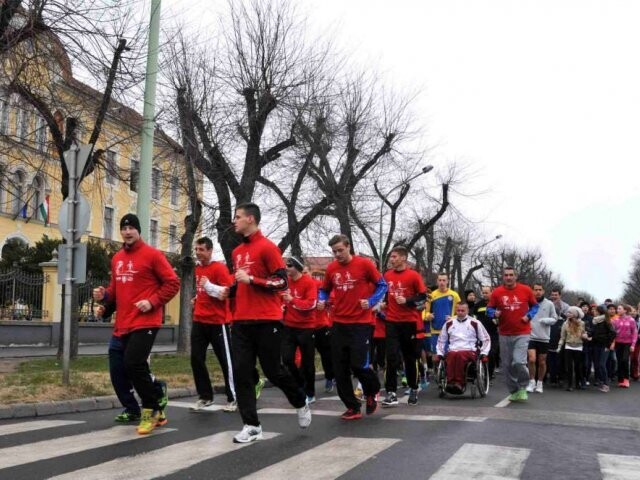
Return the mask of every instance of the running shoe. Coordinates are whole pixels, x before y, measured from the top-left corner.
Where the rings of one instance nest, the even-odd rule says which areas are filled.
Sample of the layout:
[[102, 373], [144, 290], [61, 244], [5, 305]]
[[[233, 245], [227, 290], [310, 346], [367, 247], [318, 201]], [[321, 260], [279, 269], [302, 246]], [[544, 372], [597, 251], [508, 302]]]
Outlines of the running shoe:
[[599, 391], [606, 393], [610, 390], [608, 385], [604, 384], [603, 384], [599, 387]]
[[158, 417], [157, 426], [163, 426], [167, 424], [168, 422], [168, 418], [167, 420], [166, 414], [164, 410], [160, 410], [158, 413]]
[[263, 439], [262, 428], [259, 424], [259, 426], [244, 425], [243, 429], [239, 433], [234, 436], [233, 441], [235, 443], [248, 443], [254, 441]]
[[349, 408], [341, 415], [341, 419], [346, 420], [354, 420], [361, 419], [362, 417], [361, 411]]
[[512, 402], [524, 402], [528, 400], [528, 395], [526, 389], [519, 389], [519, 390], [513, 393], [509, 396], [509, 400]]
[[256, 400], [260, 398], [261, 393], [266, 383], [264, 379], [260, 378], [259, 379], [255, 386], [255, 390]]
[[420, 388], [423, 392], [424, 391], [428, 388], [429, 383], [426, 378], [427, 377], [421, 377], [420, 380]]
[[307, 404], [312, 404], [316, 402], [316, 397], [314, 396], [307, 396], [306, 398]]
[[228, 402], [223, 409], [224, 412], [233, 412], [237, 411], [237, 402], [235, 401], [230, 401], [232, 402]]
[[296, 409], [298, 418], [298, 423], [301, 429], [308, 428], [312, 421], [312, 417], [311, 410], [308, 403], [303, 407]]
[[403, 374], [403, 376], [401, 378], [401, 383], [403, 387], [407, 387], [408, 385], [407, 377]]
[[129, 412], [125, 409], [124, 411], [117, 415], [114, 419], [115, 422], [120, 423], [125, 423], [138, 422], [141, 418], [139, 413], [133, 413]]
[[529, 393], [533, 393], [536, 387], [536, 381], [534, 380], [530, 380], [528, 386], [526, 387], [526, 391]]
[[155, 411], [151, 409], [142, 409], [141, 419], [139, 425], [137, 428], [137, 433], [141, 435], [145, 435], [151, 433], [158, 424], [159, 420], [159, 412]]
[[393, 407], [398, 405], [398, 401], [397, 396], [395, 392], [388, 392], [386, 396], [382, 401], [381, 404], [383, 408]]
[[537, 393], [543, 393], [543, 383], [542, 381], [538, 381], [536, 384], [535, 390], [533, 390]]
[[213, 400], [208, 400], [200, 399], [189, 409], [192, 411], [201, 411], [213, 405], [215, 405], [214, 404]]
[[329, 379], [328, 378], [325, 382], [325, 393], [329, 393], [333, 392], [335, 383], [335, 380]]
[[367, 395], [366, 398], [366, 413], [367, 415], [371, 415], [377, 410], [378, 404], [378, 394], [374, 394], [376, 395]]
[[357, 387], [358, 388], [354, 389], [354, 394], [358, 400], [362, 400], [363, 398], [363, 391], [361, 388]]

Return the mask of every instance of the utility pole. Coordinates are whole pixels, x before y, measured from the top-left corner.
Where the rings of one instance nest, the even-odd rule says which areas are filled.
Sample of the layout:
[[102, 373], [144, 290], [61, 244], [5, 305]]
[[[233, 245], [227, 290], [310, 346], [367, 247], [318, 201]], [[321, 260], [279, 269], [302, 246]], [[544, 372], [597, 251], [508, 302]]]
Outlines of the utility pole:
[[159, 36], [161, 4], [161, 0], [152, 0], [146, 72], [142, 133], [141, 138], [141, 150], [137, 205], [136, 211], [142, 229], [141, 234], [145, 240], [149, 240], [152, 167], [154, 135], [154, 126], [156, 87], [158, 64]]

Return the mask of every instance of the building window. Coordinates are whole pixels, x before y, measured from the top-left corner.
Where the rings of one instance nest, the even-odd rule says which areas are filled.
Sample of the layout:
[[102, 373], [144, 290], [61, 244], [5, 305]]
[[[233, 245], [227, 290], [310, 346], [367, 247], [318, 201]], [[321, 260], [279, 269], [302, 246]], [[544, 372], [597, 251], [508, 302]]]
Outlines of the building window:
[[10, 108], [8, 99], [2, 95], [0, 98], [0, 134], [4, 134], [4, 135], [8, 134], [9, 120], [9, 112]]
[[156, 220], [150, 220], [150, 244], [155, 247], [159, 246], [158, 245], [158, 221]]
[[13, 203], [13, 213], [26, 219], [26, 205], [23, 203], [25, 175], [23, 171], [18, 171], [14, 173], [12, 181], [13, 181], [12, 189]]
[[21, 105], [18, 109], [17, 121], [17, 125], [16, 132], [19, 139], [24, 140], [28, 139], [29, 127], [29, 117], [30, 119], [29, 111], [25, 107]]
[[47, 125], [45, 119], [39, 116], [38, 116], [36, 121], [36, 125], [35, 138], [36, 148], [40, 151], [45, 151], [46, 147], [47, 139]]
[[113, 227], [114, 209], [111, 207], [105, 207], [104, 209], [103, 222], [104, 238], [108, 240], [113, 240]]
[[169, 228], [169, 251], [172, 252], [176, 252], [177, 250], [178, 245], [177, 230], [177, 226], [175, 225], [170, 225]]
[[139, 168], [140, 168], [138, 160], [131, 160], [130, 179], [130, 183], [129, 187], [131, 191], [136, 192], [138, 191], [139, 173]]
[[172, 176], [171, 181], [171, 188], [170, 197], [171, 205], [177, 206], [178, 202], [178, 198], [179, 180], [177, 176]]
[[30, 200], [30, 205], [31, 215], [36, 219], [41, 220], [45, 220], [40, 212], [40, 206], [44, 200], [44, 180], [38, 176], [34, 178], [32, 185], [32, 192]]
[[107, 150], [105, 154], [106, 183], [110, 185], [115, 185], [116, 181], [117, 170], [116, 157], [116, 153], [111, 150]]
[[152, 184], [151, 195], [152, 199], [157, 200], [161, 199], [160, 198], [161, 176], [160, 170], [155, 167], [152, 171]]

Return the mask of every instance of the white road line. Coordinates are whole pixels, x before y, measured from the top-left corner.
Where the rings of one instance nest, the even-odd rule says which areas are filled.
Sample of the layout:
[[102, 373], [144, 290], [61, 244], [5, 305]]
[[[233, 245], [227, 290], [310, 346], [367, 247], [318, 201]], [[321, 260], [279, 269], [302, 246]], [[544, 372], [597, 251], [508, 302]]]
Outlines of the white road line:
[[477, 422], [483, 422], [488, 418], [486, 417], [460, 416], [425, 415], [394, 414], [383, 417], [383, 420], [398, 420], [421, 421], [454, 421]]
[[344, 474], [363, 462], [400, 441], [399, 439], [379, 438], [356, 438], [338, 437], [330, 441], [258, 471], [244, 478], [255, 480], [315, 480], [334, 479]]
[[640, 457], [638, 456], [615, 455], [607, 454], [598, 454], [598, 458], [603, 480], [636, 480], [640, 479]]
[[0, 426], [0, 435], [6, 435], [26, 432], [50, 428], [86, 423], [82, 421], [48, 420], [41, 420], [39, 421], [33, 421], [17, 423]]
[[[11, 447], [0, 449], [0, 469], [6, 468], [65, 455], [76, 453], [119, 443], [129, 441], [139, 440], [146, 437], [136, 433], [135, 428], [119, 426], [104, 430], [99, 430], [82, 434], [69, 436]], [[156, 435], [166, 433], [175, 429], [158, 428], [152, 435]]]
[[[258, 410], [258, 414], [289, 414], [293, 415], [297, 414], [296, 409], [292, 408], [263, 408]], [[312, 415], [327, 416], [338, 416], [342, 413], [338, 411], [324, 410], [320, 410], [311, 408]]]
[[[196, 404], [194, 403], [174, 401], [170, 401], [168, 406], [181, 408], [190, 409]], [[205, 408], [200, 411], [194, 413], [205, 412], [209, 412], [220, 411], [224, 409], [225, 405], [218, 405], [214, 404]]]
[[[183, 442], [138, 455], [118, 458], [107, 462], [53, 477], [48, 480], [74, 480], [78, 479], [105, 480], [123, 480], [134, 479], [141, 480], [167, 476], [202, 462], [256, 443], [236, 444], [232, 442], [235, 432], [226, 431], [205, 437]], [[264, 432], [264, 439], [271, 439], [279, 435], [278, 433], [268, 433]]]
[[340, 397], [338, 396], [332, 396], [328, 397], [321, 397], [316, 400], [325, 400], [336, 401], [340, 401]]
[[502, 408], [507, 406], [511, 403], [509, 399], [510, 396], [507, 396], [507, 397], [496, 404], [493, 406], [497, 408]]
[[530, 453], [530, 449], [525, 449], [490, 445], [470, 444], [465, 444], [450, 457], [429, 480], [458, 480], [462, 478], [501, 480], [508, 480], [519, 479], [527, 459]]

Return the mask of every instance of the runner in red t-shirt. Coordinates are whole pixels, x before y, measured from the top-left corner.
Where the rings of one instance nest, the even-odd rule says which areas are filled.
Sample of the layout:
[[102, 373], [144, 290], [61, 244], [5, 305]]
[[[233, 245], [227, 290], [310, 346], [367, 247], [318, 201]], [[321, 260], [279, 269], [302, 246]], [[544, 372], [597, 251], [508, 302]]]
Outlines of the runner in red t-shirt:
[[410, 388], [408, 405], [416, 405], [418, 401], [418, 367], [419, 355], [416, 340], [418, 326], [421, 320], [421, 314], [416, 308], [416, 304], [427, 299], [426, 288], [421, 277], [418, 273], [407, 266], [408, 251], [404, 246], [397, 246], [390, 251], [389, 261], [392, 268], [385, 273], [384, 278], [388, 285], [386, 309], [386, 350], [387, 368], [385, 378], [386, 397], [382, 402], [383, 407], [398, 406], [397, 393], [397, 371], [401, 366], [400, 352], [404, 362], [407, 381]]
[[[286, 261], [289, 289], [282, 294], [282, 299], [284, 303], [284, 325], [282, 345], [282, 352], [283, 362], [293, 375], [300, 387], [304, 389], [309, 404], [315, 402], [315, 343], [314, 339], [315, 323], [315, 312], [317, 300], [317, 289], [315, 281], [309, 276], [302, 273], [304, 266], [301, 260], [295, 257], [289, 257]], [[296, 363], [296, 349], [299, 349], [301, 357], [300, 368]]]
[[369, 347], [372, 337], [371, 309], [381, 301], [386, 291], [386, 283], [371, 260], [350, 254], [350, 239], [344, 235], [336, 235], [328, 243], [332, 249], [335, 259], [327, 268], [323, 286], [319, 293], [318, 309], [322, 311], [331, 291], [335, 292], [335, 300], [332, 311], [334, 323], [332, 334], [332, 354], [339, 396], [348, 409], [340, 417], [345, 420], [361, 419], [360, 403], [354, 394], [351, 379], [352, 371], [362, 385], [366, 401], [366, 414], [372, 414], [377, 408], [377, 397], [381, 386], [376, 374], [370, 367]]
[[538, 311], [538, 305], [532, 289], [526, 285], [517, 283], [517, 275], [513, 267], [505, 267], [503, 271], [503, 284], [492, 291], [486, 311], [490, 317], [498, 318], [498, 329], [500, 337], [500, 346], [501, 364], [504, 368], [507, 386], [511, 393], [509, 401], [525, 401], [529, 398], [526, 391], [529, 381], [528, 360], [527, 353], [531, 328], [531, 320]]
[[226, 266], [220, 262], [213, 261], [213, 241], [207, 237], [202, 237], [195, 241], [195, 252], [197, 263], [195, 268], [196, 284], [196, 295], [193, 299], [194, 309], [190, 340], [191, 344], [191, 366], [199, 399], [191, 409], [197, 411], [205, 409], [213, 405], [214, 393], [206, 363], [206, 355], [209, 345], [211, 345], [221, 367], [225, 383], [225, 391], [227, 398], [227, 404], [224, 411], [232, 412], [237, 410], [233, 378], [231, 370], [230, 333], [229, 329], [230, 317], [228, 302], [228, 292], [233, 280]]
[[[329, 313], [332, 302], [331, 297], [323, 310], [318, 310], [316, 303], [315, 318], [315, 323], [314, 338], [315, 348], [319, 353], [325, 378], [325, 393], [331, 393], [335, 386], [335, 378], [331, 355], [331, 332], [332, 320]], [[317, 291], [322, 287], [322, 281], [317, 279], [313, 279], [316, 286]], [[310, 274], [306, 266], [303, 272], [306, 275]]]
[[287, 290], [287, 275], [281, 253], [277, 246], [263, 236], [258, 226], [261, 216], [259, 207], [251, 202], [236, 206], [234, 221], [235, 232], [243, 236], [243, 241], [232, 253], [235, 283], [231, 293], [236, 296], [232, 315], [232, 349], [238, 407], [244, 424], [243, 430], [234, 437], [235, 443], [244, 443], [262, 439], [262, 429], [257, 415], [255, 385], [255, 365], [258, 358], [267, 378], [285, 394], [290, 404], [297, 409], [299, 427], [306, 428], [311, 424], [311, 412], [306, 402], [306, 396], [294, 378], [281, 363], [282, 311], [280, 292]]

